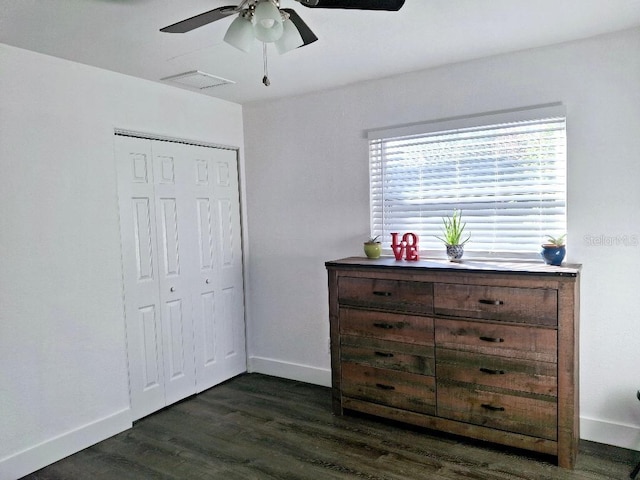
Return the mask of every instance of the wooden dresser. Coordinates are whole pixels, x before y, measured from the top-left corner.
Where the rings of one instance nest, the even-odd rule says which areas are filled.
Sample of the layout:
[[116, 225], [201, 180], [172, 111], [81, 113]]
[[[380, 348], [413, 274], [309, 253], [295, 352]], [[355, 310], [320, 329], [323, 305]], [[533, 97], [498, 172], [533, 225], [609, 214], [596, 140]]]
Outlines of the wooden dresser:
[[578, 381], [579, 265], [553, 267], [540, 263], [466, 261], [461, 263], [421, 260], [417, 262], [397, 261], [392, 257], [375, 260], [354, 257], [328, 262], [333, 406], [335, 414], [341, 415], [345, 409], [363, 412], [429, 428], [556, 456], [560, 467], [573, 468], [579, 439]]

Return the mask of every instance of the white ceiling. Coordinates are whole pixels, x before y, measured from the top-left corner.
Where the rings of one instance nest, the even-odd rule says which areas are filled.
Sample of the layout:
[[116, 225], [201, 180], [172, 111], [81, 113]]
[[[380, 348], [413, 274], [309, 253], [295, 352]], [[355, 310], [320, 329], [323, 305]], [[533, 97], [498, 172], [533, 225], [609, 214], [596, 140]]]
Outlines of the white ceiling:
[[240, 103], [244, 103], [295, 95], [423, 69], [439, 65], [584, 38], [640, 25], [640, 0], [408, 0], [399, 12], [362, 11], [330, 9], [309, 9], [292, 0], [280, 0], [281, 8], [294, 8], [319, 38], [317, 42], [279, 56], [271, 44], [268, 48], [270, 87], [262, 86], [263, 67], [262, 50], [260, 43], [248, 54], [229, 46], [222, 40], [232, 16], [185, 34], [159, 33], [160, 28], [223, 5], [237, 4], [238, 0], [0, 0], [0, 42], [15, 46], [154, 81], [188, 71], [198, 70], [232, 80], [237, 83], [203, 90], [204, 94]]

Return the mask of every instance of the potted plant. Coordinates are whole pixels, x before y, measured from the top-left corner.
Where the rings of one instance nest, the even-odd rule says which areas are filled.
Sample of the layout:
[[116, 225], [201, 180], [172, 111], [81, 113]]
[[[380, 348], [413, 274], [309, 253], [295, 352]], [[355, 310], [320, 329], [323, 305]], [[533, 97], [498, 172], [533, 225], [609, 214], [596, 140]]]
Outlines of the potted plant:
[[566, 254], [565, 239], [567, 234], [564, 234], [558, 237], [555, 237], [548, 235], [545, 243], [542, 244], [542, 248], [541, 255], [545, 262], [550, 265], [560, 266]]
[[382, 242], [378, 241], [379, 235], [374, 237], [370, 237], [364, 244], [364, 251], [367, 257], [371, 259], [378, 259], [381, 255], [381, 243]]
[[447, 254], [449, 261], [460, 261], [464, 252], [464, 244], [471, 238], [468, 234], [466, 239], [462, 240], [463, 234], [466, 224], [461, 221], [461, 212], [455, 209], [451, 217], [443, 217], [443, 237], [435, 236], [437, 238], [445, 243]]

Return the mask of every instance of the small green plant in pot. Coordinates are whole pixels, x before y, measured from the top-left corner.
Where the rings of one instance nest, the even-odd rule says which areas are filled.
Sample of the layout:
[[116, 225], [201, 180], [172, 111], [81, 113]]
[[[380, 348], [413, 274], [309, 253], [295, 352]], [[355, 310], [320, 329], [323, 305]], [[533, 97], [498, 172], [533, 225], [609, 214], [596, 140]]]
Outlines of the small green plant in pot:
[[436, 236], [437, 238], [445, 243], [447, 254], [449, 261], [460, 261], [464, 253], [464, 245], [470, 238], [470, 234], [463, 240], [462, 240], [466, 223], [462, 222], [460, 210], [454, 210], [454, 211], [451, 217], [443, 217], [443, 232], [442, 237]]
[[556, 237], [548, 235], [545, 242], [542, 245], [541, 255], [544, 261], [549, 265], [560, 266], [566, 254], [565, 240], [566, 234]]
[[381, 243], [382, 242], [378, 241], [379, 235], [374, 237], [370, 237], [364, 244], [364, 251], [367, 257], [371, 259], [376, 259], [380, 257], [382, 248], [381, 247]]

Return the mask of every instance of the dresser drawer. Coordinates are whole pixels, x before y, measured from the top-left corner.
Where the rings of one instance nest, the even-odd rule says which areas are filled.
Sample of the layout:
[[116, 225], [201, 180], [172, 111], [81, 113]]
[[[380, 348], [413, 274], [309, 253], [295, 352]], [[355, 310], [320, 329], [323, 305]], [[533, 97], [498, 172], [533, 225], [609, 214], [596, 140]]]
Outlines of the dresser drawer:
[[557, 333], [556, 329], [497, 323], [480, 322], [442, 319], [436, 319], [435, 324], [435, 339], [436, 347], [471, 352], [552, 363], [557, 363]]
[[432, 318], [355, 309], [349, 308], [340, 308], [340, 335], [355, 335], [416, 344], [433, 345], [434, 339], [434, 326]]
[[463, 422], [546, 439], [553, 440], [557, 439], [557, 400], [552, 397], [532, 397], [513, 395], [495, 392], [478, 386], [450, 383], [443, 381], [438, 381], [437, 392], [438, 416]]
[[436, 410], [435, 403], [435, 377], [426, 376], [392, 370], [371, 367], [345, 362], [342, 366], [342, 395], [349, 397], [411, 411], [434, 415]]
[[438, 314], [443, 315], [485, 319], [552, 326], [557, 326], [557, 289], [503, 287], [438, 283], [434, 286], [434, 311]]
[[553, 363], [524, 360], [439, 348], [437, 348], [437, 375], [439, 379], [475, 384], [556, 397], [557, 393], [557, 365]]
[[339, 304], [372, 308], [380, 308], [388, 310], [396, 310], [405, 312], [431, 314], [433, 310], [433, 288], [431, 283], [370, 278], [342, 277], [339, 280], [339, 289], [338, 298]]
[[386, 341], [370, 338], [345, 335], [341, 337], [341, 357], [343, 361], [380, 368], [390, 369], [423, 375], [435, 375], [435, 364], [434, 347], [432, 346]]

